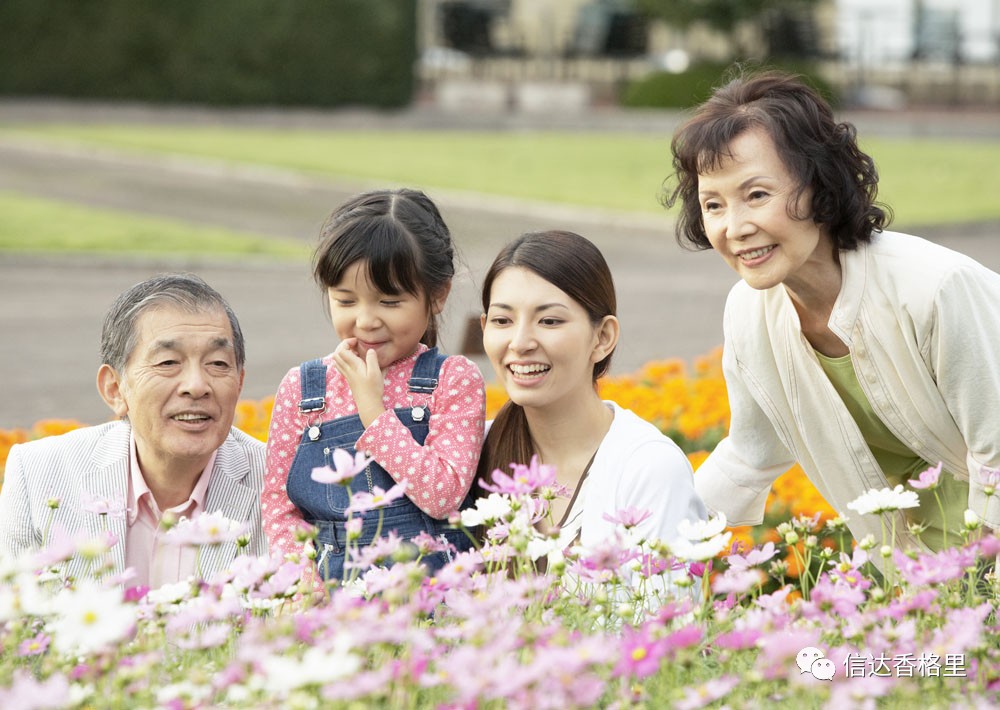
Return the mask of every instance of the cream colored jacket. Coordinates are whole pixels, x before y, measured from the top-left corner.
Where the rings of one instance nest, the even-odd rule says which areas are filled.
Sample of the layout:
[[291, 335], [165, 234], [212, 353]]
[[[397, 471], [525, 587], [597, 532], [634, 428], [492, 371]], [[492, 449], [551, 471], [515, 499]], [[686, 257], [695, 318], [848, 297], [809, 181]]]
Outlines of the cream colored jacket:
[[[828, 325], [848, 347], [861, 385], [876, 414], [898, 438], [929, 463], [943, 462], [945, 469], [970, 482], [969, 507], [992, 527], [1000, 527], [1000, 494], [986, 498], [979, 477], [981, 467], [1000, 468], [1000, 276], [967, 257], [917, 237], [886, 231], [856, 250], [841, 252], [842, 286]], [[741, 281], [731, 290], [725, 310], [723, 363], [732, 413], [730, 433], [695, 474], [696, 491], [711, 510], [725, 512], [732, 524], [760, 524], [772, 482], [797, 460], [820, 493], [846, 519], [856, 539], [871, 534], [882, 540], [882, 524], [876, 515], [861, 516], [845, 506], [866, 491], [889, 485], [846, 407], [830, 383], [801, 331], [797, 314], [783, 286], [757, 292]], [[904, 547], [925, 548], [910, 534], [900, 513], [896, 513], [897, 543]]]

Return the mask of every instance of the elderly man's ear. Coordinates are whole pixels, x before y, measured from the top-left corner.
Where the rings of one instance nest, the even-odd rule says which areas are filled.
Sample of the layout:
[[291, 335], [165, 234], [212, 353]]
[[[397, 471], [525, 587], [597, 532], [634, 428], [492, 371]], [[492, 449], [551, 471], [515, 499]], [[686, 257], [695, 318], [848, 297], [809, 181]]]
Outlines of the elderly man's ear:
[[97, 386], [100, 396], [112, 410], [118, 418], [126, 418], [128, 411], [128, 406], [123, 393], [124, 386], [122, 378], [109, 364], [102, 364], [97, 373]]

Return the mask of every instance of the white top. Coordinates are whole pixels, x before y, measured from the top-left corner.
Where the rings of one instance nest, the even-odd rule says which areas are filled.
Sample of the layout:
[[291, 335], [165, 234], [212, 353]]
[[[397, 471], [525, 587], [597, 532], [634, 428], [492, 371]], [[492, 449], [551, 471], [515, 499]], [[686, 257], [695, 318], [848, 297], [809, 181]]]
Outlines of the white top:
[[670, 543], [678, 536], [677, 527], [682, 520], [704, 520], [707, 510], [695, 491], [692, 469], [687, 457], [676, 444], [653, 425], [611, 401], [605, 401], [615, 414], [612, 424], [600, 445], [567, 519], [578, 523], [560, 533], [560, 542], [571, 542], [579, 530], [581, 546], [592, 547], [613, 536], [618, 524], [604, 520], [604, 515], [614, 516], [618, 511], [628, 508], [651, 511], [652, 515], [635, 527], [637, 532], [646, 540], [658, 539]]
[[[828, 325], [848, 347], [860, 383], [874, 411], [894, 435], [920, 457], [970, 481], [970, 508], [994, 528], [1000, 526], [1000, 495], [987, 499], [979, 479], [980, 467], [1000, 468], [1000, 347], [1000, 276], [961, 254], [913, 236], [885, 231], [856, 250], [840, 252], [843, 283]], [[723, 365], [732, 415], [729, 433], [695, 475], [697, 490], [710, 509], [725, 512], [731, 525], [760, 524], [772, 482], [797, 461], [825, 499], [845, 518], [856, 539], [871, 534], [881, 541], [883, 522], [877, 516], [849, 513], [845, 505], [867, 491], [889, 485], [852, 417], [831, 384], [802, 332], [795, 309], [782, 285], [757, 292], [741, 281], [732, 289], [725, 308]], [[896, 514], [897, 543], [904, 547], [924, 547], [908, 532], [901, 514]]]

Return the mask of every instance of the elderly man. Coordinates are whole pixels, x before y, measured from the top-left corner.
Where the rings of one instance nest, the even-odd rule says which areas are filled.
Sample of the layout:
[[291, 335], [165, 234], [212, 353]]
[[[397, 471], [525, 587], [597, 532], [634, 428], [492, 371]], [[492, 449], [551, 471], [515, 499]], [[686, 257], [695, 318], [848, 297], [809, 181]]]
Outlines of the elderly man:
[[[248, 554], [264, 554], [267, 548], [260, 525], [259, 499], [264, 473], [264, 444], [231, 426], [244, 378], [245, 344], [237, 318], [223, 297], [197, 276], [169, 273], [139, 283], [119, 296], [106, 314], [101, 337], [101, 364], [97, 373], [97, 390], [119, 420], [15, 446], [10, 450], [0, 501], [0, 550], [15, 555], [48, 545], [57, 531], [73, 534], [82, 530], [96, 536], [109, 529], [118, 540], [109, 553], [111, 573], [120, 574], [130, 568], [135, 575], [123, 578], [128, 586], [161, 586], [199, 573], [207, 577], [231, 564], [238, 550], [235, 542], [207, 545], [200, 551], [164, 539], [164, 522], [213, 512], [247, 525]], [[94, 562], [72, 558], [68, 571], [73, 577], [90, 573]]]

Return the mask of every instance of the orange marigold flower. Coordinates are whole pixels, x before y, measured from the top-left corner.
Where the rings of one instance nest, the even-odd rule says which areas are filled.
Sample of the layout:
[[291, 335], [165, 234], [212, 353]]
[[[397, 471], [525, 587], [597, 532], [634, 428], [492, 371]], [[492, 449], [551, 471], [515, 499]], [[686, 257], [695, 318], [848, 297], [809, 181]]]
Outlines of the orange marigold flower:
[[79, 421], [71, 419], [47, 419], [36, 422], [33, 427], [31, 432], [32, 438], [43, 438], [49, 436], [54, 436], [63, 434], [76, 429], [85, 427], [88, 425]]

